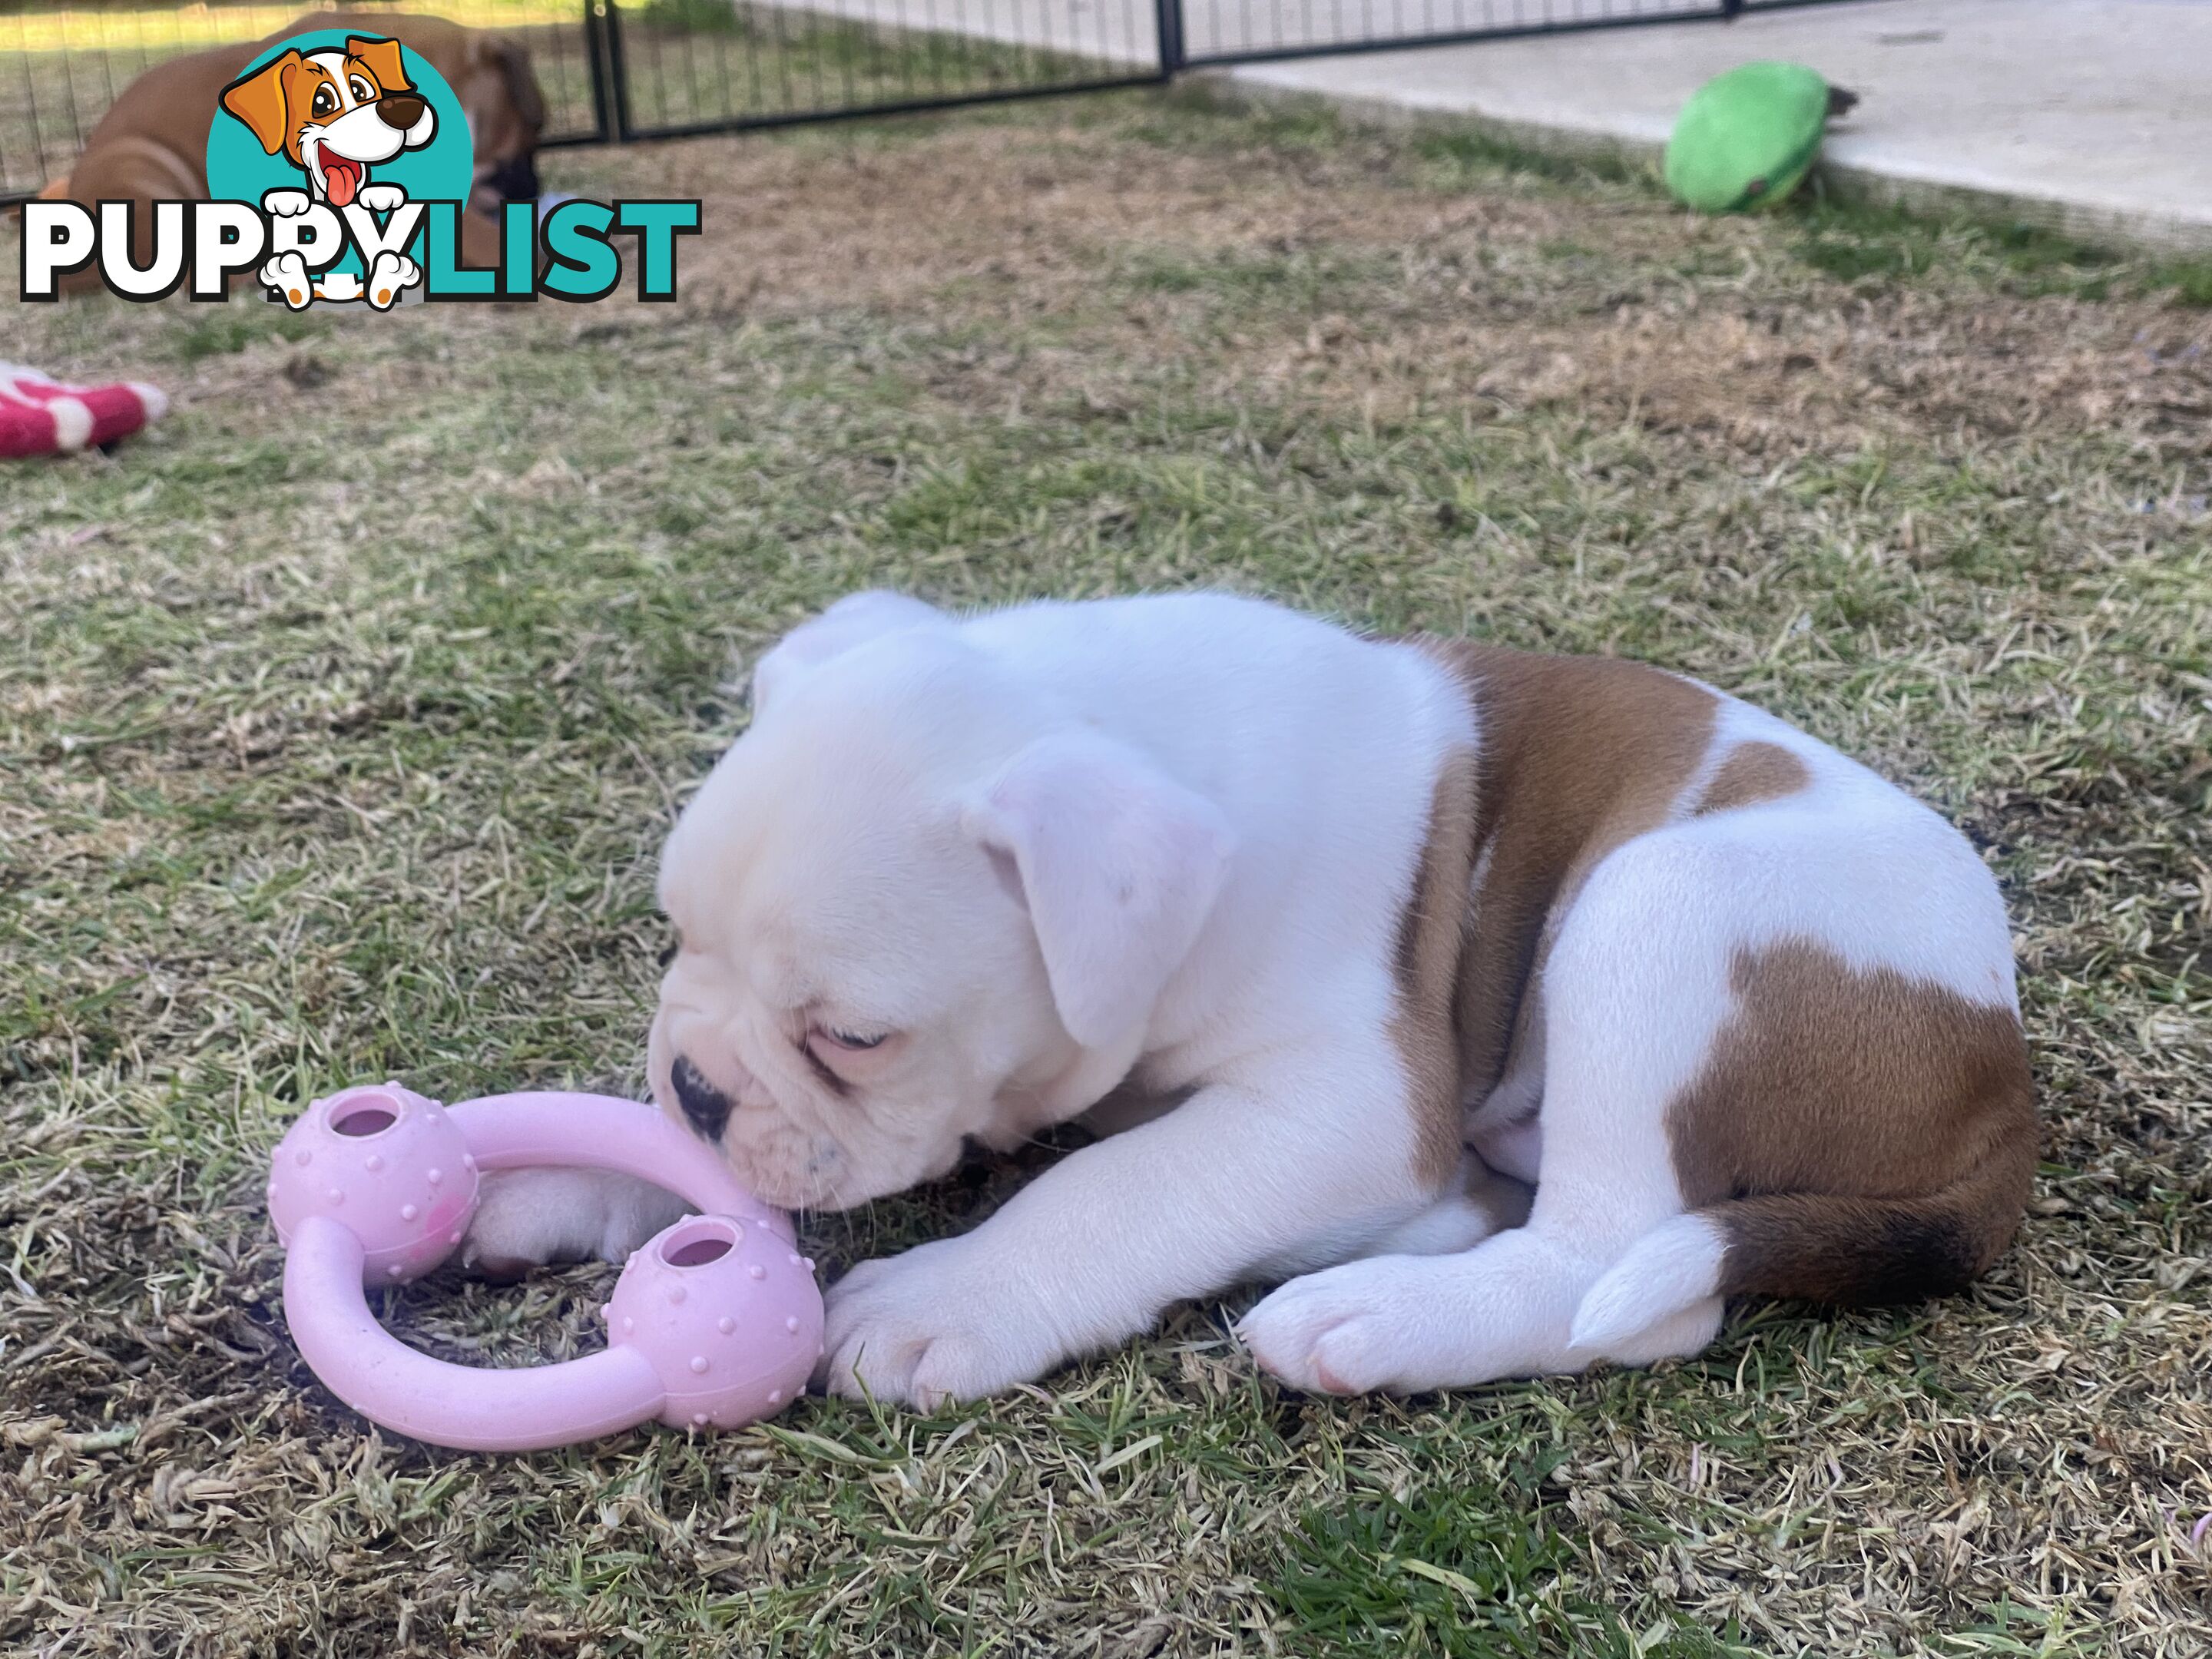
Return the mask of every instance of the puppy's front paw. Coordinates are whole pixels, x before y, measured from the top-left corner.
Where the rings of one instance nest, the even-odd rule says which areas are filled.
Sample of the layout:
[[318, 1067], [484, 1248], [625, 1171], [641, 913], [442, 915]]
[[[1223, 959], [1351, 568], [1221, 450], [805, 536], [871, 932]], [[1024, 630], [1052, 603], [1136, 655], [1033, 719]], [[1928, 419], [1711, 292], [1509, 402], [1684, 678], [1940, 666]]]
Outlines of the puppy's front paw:
[[517, 1278], [532, 1266], [596, 1259], [617, 1263], [690, 1210], [688, 1204], [648, 1182], [602, 1170], [568, 1169], [527, 1169], [486, 1174], [478, 1206], [462, 1245], [462, 1265], [487, 1278]]
[[1019, 1306], [984, 1251], [959, 1237], [924, 1244], [897, 1256], [866, 1261], [828, 1290], [825, 1356], [816, 1379], [832, 1394], [880, 1400], [932, 1411], [947, 1401], [981, 1398], [1041, 1375], [1064, 1357], [1055, 1335]]
[[356, 198], [362, 206], [373, 212], [380, 213], [392, 211], [404, 204], [406, 198], [404, 191], [396, 185], [372, 183], [362, 186], [358, 191]]
[[311, 198], [307, 192], [293, 189], [277, 188], [265, 191], [262, 199], [263, 210], [273, 216], [281, 218], [299, 216], [306, 214], [311, 204]]

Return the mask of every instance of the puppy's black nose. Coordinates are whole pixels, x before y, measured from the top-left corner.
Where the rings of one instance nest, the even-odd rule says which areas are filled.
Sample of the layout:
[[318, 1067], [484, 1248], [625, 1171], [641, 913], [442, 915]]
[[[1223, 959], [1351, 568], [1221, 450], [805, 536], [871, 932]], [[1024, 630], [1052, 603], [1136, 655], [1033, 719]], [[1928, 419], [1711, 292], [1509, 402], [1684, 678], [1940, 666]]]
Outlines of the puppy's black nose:
[[671, 1083], [683, 1111], [697, 1133], [710, 1142], [720, 1140], [732, 1110], [730, 1100], [707, 1080], [687, 1057], [678, 1056], [672, 1067]]
[[426, 100], [414, 94], [387, 91], [378, 101], [380, 116], [386, 124], [395, 130], [404, 131], [410, 130], [421, 119], [426, 107]]

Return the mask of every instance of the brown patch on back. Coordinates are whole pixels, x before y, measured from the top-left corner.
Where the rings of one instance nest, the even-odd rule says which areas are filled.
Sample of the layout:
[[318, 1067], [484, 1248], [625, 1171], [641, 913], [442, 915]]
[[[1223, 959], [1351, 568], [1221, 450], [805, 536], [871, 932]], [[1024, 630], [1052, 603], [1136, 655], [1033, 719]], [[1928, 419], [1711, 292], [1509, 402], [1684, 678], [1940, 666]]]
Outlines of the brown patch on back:
[[1480, 885], [1468, 896], [1474, 924], [1461, 964], [1454, 1015], [1461, 1099], [1479, 1099], [1523, 1060], [1533, 1061], [1542, 1041], [1540, 998], [1534, 994], [1553, 926], [1597, 863], [1622, 843], [1667, 821], [1710, 744], [1717, 700], [1706, 690], [1650, 666], [1613, 659], [1537, 655], [1468, 641], [1416, 641], [1466, 684], [1477, 712], [1480, 744], [1473, 856], [1489, 859]]
[[1810, 781], [1810, 772], [1798, 756], [1778, 745], [1761, 740], [1741, 744], [1729, 752], [1706, 786], [1693, 811], [1698, 815], [1721, 812], [1793, 794], [1805, 788]]
[[1458, 1058], [1454, 1036], [1454, 997], [1468, 915], [1467, 895], [1476, 824], [1476, 763], [1472, 753], [1458, 750], [1446, 759], [1434, 788], [1426, 837], [1400, 929], [1396, 953], [1397, 1009], [1389, 1032], [1404, 1060], [1416, 1123], [1415, 1172], [1425, 1182], [1440, 1187], [1456, 1166], [1462, 1142]]
[[1959, 1289], [1984, 1270], [2008, 1244], [2025, 1206], [2037, 1158], [2037, 1127], [2025, 1042], [2016, 1015], [1887, 968], [1861, 973], [1823, 945], [1802, 939], [1736, 956], [1730, 975], [1738, 1010], [1721, 1032], [1703, 1074], [1668, 1107], [1666, 1123], [1676, 1174], [1689, 1206], [1711, 1207], [1730, 1237], [1720, 1289], [1850, 1303], [1895, 1302]]

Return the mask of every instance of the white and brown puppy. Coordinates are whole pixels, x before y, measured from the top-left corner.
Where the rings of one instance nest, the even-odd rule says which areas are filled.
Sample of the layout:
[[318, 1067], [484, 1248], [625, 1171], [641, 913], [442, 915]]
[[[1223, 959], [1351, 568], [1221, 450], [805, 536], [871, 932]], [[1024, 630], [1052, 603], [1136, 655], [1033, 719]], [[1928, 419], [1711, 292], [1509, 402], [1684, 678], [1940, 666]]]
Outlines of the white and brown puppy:
[[[666, 845], [661, 896], [682, 937], [649, 1041], [653, 1089], [763, 1195], [782, 1205], [848, 1206], [945, 1173], [969, 1137], [1000, 1148], [1133, 1090], [1170, 1106], [1065, 1158], [972, 1232], [860, 1266], [831, 1289], [826, 1384], [916, 1403], [990, 1394], [1148, 1328], [1169, 1304], [1255, 1278], [1290, 1277], [1240, 1327], [1261, 1364], [1302, 1389], [1412, 1390], [1696, 1352], [1739, 1291], [1865, 1303], [1957, 1290], [1990, 1264], [2014, 1231], [2034, 1168], [2037, 1133], [2004, 910], [1990, 874], [1954, 829], [1873, 774], [1769, 715], [1680, 677], [1616, 660], [1540, 657], [1464, 642], [1373, 641], [1266, 604], [1210, 594], [1025, 607], [959, 620], [906, 599], [868, 593], [793, 633], [757, 668], [753, 726], [714, 768]], [[665, 1217], [633, 1186], [522, 1172], [494, 1192], [472, 1245], [480, 1258], [620, 1253]]]

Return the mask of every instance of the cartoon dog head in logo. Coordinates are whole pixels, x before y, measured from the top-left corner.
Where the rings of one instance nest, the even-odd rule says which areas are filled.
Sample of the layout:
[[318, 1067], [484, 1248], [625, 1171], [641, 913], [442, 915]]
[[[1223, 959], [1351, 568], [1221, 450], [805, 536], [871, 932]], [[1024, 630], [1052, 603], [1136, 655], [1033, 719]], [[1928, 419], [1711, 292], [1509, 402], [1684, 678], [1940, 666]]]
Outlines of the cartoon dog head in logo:
[[342, 50], [289, 51], [223, 89], [221, 106], [247, 126], [269, 155], [282, 153], [307, 175], [313, 199], [342, 210], [358, 198], [374, 165], [430, 143], [436, 131], [436, 114], [407, 80], [398, 40], [349, 36]]

